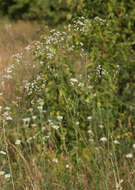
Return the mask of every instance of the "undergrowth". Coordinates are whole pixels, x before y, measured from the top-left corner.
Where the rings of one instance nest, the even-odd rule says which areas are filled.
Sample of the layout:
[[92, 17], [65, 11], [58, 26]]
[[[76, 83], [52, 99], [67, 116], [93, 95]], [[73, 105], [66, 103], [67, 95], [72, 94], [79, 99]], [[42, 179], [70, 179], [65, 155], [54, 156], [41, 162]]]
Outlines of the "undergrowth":
[[[13, 55], [14, 59], [11, 65], [7, 68], [7, 72], [2, 78], [2, 82], [3, 90], [0, 95], [1, 105], [0, 110], [1, 114], [0, 121], [1, 137], [0, 150], [0, 164], [1, 162], [0, 175], [1, 181], [0, 183], [1, 189], [31, 189], [35, 190], [44, 189], [66, 189], [119, 190], [135, 189], [135, 169], [134, 165], [135, 143], [135, 134], [134, 97], [135, 81], [134, 62], [135, 54], [132, 48], [132, 28], [128, 28], [131, 33], [131, 37], [127, 38], [124, 30], [120, 28], [120, 22], [112, 15], [105, 19], [97, 17], [93, 19], [87, 19], [83, 17], [73, 20], [73, 22], [60, 30], [54, 29], [48, 33], [42, 34], [40, 40], [30, 44], [22, 51]], [[14, 95], [8, 94], [6, 90], [9, 85]], [[33, 61], [28, 61], [27, 54], [31, 55]], [[18, 75], [22, 77], [18, 80]]]

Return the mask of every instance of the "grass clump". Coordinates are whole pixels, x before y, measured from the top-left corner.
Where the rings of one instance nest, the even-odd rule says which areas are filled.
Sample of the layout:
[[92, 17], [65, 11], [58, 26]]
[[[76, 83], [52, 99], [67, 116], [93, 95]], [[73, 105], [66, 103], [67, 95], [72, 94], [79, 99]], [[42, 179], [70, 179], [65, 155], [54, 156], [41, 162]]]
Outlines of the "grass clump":
[[134, 114], [134, 52], [130, 39], [126, 37], [115, 17], [103, 19], [98, 17], [91, 19], [87, 19], [82, 17], [72, 21], [74, 22], [60, 30], [53, 29], [47, 34], [43, 34], [40, 40], [25, 48], [33, 58], [32, 65], [27, 61], [24, 71], [20, 69], [23, 64], [25, 59], [24, 54], [16, 54], [10, 74], [8, 78], [8, 84], [13, 84], [19, 71], [24, 73], [33, 68], [33, 73], [30, 78], [20, 80], [15, 86], [15, 95], [11, 103], [6, 96], [6, 102], [3, 95], [1, 95], [1, 140], [1, 173], [2, 180], [1, 187], [5, 189], [11, 188], [16, 189], [93, 189], [107, 189], [134, 189], [135, 182], [134, 175], [134, 150], [135, 146], [134, 137], [134, 123], [135, 119]]

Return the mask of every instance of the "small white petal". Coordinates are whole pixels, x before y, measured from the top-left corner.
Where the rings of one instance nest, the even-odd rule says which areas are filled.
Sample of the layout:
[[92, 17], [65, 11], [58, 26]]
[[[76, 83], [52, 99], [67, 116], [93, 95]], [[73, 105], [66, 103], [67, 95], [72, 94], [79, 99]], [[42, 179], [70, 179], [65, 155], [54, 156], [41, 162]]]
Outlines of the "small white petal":
[[69, 164], [66, 164], [66, 168], [70, 168]]
[[52, 125], [52, 128], [57, 129], [55, 130], [59, 129], [59, 126], [58, 125]]
[[70, 82], [77, 82], [79, 81], [75, 78], [72, 78], [71, 77]]
[[58, 159], [56, 158], [55, 157], [52, 161], [56, 163], [58, 163]]
[[0, 171], [0, 175], [4, 175], [5, 173], [5, 171]]
[[126, 155], [126, 158], [132, 158], [134, 156], [132, 155], [134, 154], [130, 153]]
[[99, 128], [103, 129], [101, 128], [103, 128], [105, 127], [101, 124], [100, 123]]
[[11, 175], [9, 174], [5, 174], [5, 177], [6, 179], [11, 177]]
[[93, 133], [92, 130], [88, 130], [88, 133]]
[[15, 143], [16, 145], [20, 145], [21, 144], [21, 140], [17, 139]]
[[121, 143], [117, 140], [112, 141], [115, 143], [113, 144], [119, 144]]
[[6, 155], [6, 152], [2, 151], [0, 151], [0, 154]]
[[89, 139], [89, 142], [94, 142], [94, 140], [93, 139]]
[[88, 116], [87, 119], [90, 120], [92, 119], [92, 116]]
[[11, 116], [7, 116], [6, 119], [7, 120], [12, 120], [12, 117]]
[[37, 117], [38, 116], [32, 116], [32, 118], [34, 121]]
[[88, 89], [93, 89], [93, 86], [88, 86]]
[[100, 141], [104, 142], [108, 140], [107, 139], [106, 137], [102, 137], [101, 139], [100, 137]]
[[59, 120], [62, 120], [63, 118], [63, 116], [57, 116], [58, 121]]
[[5, 110], [8, 110], [6, 111], [10, 110], [10, 107], [5, 107]]

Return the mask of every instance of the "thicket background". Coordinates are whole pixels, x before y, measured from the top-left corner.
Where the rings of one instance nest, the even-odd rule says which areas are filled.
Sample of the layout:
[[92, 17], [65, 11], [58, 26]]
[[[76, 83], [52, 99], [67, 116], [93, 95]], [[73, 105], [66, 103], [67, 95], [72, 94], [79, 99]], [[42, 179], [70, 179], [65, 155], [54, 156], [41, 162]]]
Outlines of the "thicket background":
[[44, 21], [49, 23], [50, 24], [56, 24], [69, 20], [74, 17], [79, 16], [86, 16], [90, 18], [97, 16], [104, 18], [110, 13], [115, 15], [122, 23], [124, 27], [127, 25], [127, 19], [130, 18], [130, 19], [135, 21], [134, 13], [135, 2], [133, 0], [125, 1], [127, 0], [120, 1], [122, 0], [109, 0], [111, 1], [103, 0], [50, 0], [18, 0], [7, 0], [3, 1], [1, 0], [0, 3], [0, 14], [6, 16], [7, 16], [12, 19], [27, 19]]

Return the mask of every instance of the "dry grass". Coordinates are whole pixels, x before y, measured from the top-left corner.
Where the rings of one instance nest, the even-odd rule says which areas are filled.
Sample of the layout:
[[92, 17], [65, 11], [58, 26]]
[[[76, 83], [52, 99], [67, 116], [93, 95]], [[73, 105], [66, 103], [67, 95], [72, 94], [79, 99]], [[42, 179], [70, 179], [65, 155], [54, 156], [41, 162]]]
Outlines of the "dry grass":
[[5, 20], [0, 22], [0, 37], [1, 35], [0, 42], [0, 67], [4, 69], [4, 67], [11, 63], [11, 56], [15, 53], [20, 51], [32, 41], [35, 40], [39, 39], [39, 35], [40, 33], [38, 31], [40, 27], [39, 24], [35, 23], [31, 23], [27, 22], [19, 21], [16, 23], [10, 23], [9, 21]]
[[[14, 62], [13, 57], [14, 54], [18, 53], [23, 52], [25, 47], [30, 44], [34, 41], [39, 39], [40, 38], [40, 34], [45, 31], [42, 26], [39, 24], [35, 22], [26, 22], [22, 21], [14, 22], [10, 22], [7, 20], [4, 20], [0, 21], [0, 37], [1, 35], [0, 42], [0, 87], [2, 91], [4, 91], [5, 96], [9, 98], [7, 99], [12, 99], [14, 95], [13, 91], [14, 85], [9, 83], [9, 80], [6, 84], [6, 81], [2, 82], [1, 80], [1, 76], [5, 74], [5, 70]], [[31, 77], [33, 73], [33, 71], [32, 67], [29, 67], [29, 69], [24, 66], [28, 63], [32, 65], [33, 64], [32, 55], [27, 52], [26, 51], [23, 58], [24, 62], [24, 65], [17, 67], [18, 71], [16, 74], [16, 81], [22, 81]]]

